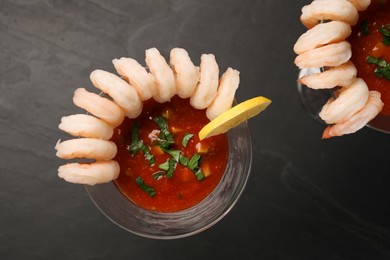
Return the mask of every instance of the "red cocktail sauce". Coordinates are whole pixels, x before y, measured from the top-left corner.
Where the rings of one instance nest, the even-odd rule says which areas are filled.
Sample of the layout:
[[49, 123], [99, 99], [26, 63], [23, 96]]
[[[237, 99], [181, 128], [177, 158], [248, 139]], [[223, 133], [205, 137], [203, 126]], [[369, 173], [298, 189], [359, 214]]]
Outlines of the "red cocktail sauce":
[[[213, 191], [221, 179], [227, 164], [229, 149], [227, 135], [223, 134], [205, 139], [200, 142], [198, 136], [200, 129], [209, 122], [205, 114], [205, 110], [194, 109], [190, 104], [188, 99], [182, 99], [176, 96], [171, 101], [162, 104], [155, 102], [152, 98], [144, 103], [143, 112], [138, 118], [131, 120], [126, 118], [122, 124], [114, 130], [114, 136], [110, 139], [117, 144], [118, 152], [115, 158], [120, 165], [121, 170], [118, 178], [115, 183], [120, 191], [133, 203], [144, 209], [161, 212], [174, 212], [186, 209], [197, 204]], [[173, 157], [163, 151], [153, 142], [157, 137], [160, 129], [152, 118], [164, 116], [168, 125], [168, 130], [173, 134], [175, 143], [170, 148], [176, 150], [181, 150], [183, 155], [190, 158], [196, 153], [200, 154], [202, 159], [199, 166], [206, 177], [199, 182], [192, 171], [178, 162], [172, 179], [165, 176], [155, 179], [152, 175], [161, 171], [158, 166]], [[137, 152], [133, 157], [128, 150], [131, 140], [132, 126], [136, 122], [140, 123], [139, 137], [149, 149], [151, 154], [155, 157], [155, 163], [150, 166], [143, 153]], [[136, 182], [136, 177], [141, 177], [146, 185], [154, 188], [156, 194], [152, 197], [139, 187]], [[187, 133], [194, 134], [185, 148], [182, 144], [183, 137]]]
[[[384, 104], [381, 114], [389, 116], [390, 114], [390, 81], [385, 78], [378, 78], [373, 71], [378, 67], [376, 65], [366, 62], [367, 56], [373, 56], [377, 58], [383, 59], [390, 63], [390, 46], [384, 45], [382, 42], [383, 35], [377, 30], [383, 25], [390, 24], [390, 1], [386, 0], [379, 0], [377, 1], [373, 0], [369, 8], [359, 14], [359, 21], [357, 25], [353, 27], [352, 35], [348, 39], [352, 46], [352, 58], [351, 58], [357, 69], [357, 76], [365, 80], [370, 90], [378, 90], [381, 94], [381, 98]], [[365, 35], [362, 31], [362, 23], [367, 22], [369, 34]]]

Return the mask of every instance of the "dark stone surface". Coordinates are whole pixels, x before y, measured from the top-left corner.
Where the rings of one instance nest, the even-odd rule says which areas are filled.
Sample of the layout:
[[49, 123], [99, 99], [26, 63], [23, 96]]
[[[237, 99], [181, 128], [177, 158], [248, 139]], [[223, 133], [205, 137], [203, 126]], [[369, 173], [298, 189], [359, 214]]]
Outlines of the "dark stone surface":
[[[390, 203], [389, 136], [366, 128], [352, 135], [325, 141], [320, 139], [323, 128], [303, 112], [295, 86], [298, 71], [293, 62], [295, 55], [291, 48], [304, 29], [298, 20], [301, 7], [310, 1], [305, 0], [211, 1], [152, 1], [134, 0], [128, 1], [0, 0], [0, 259], [264, 259], [390, 259], [390, 214], [388, 208]], [[113, 71], [111, 60], [116, 57], [127, 56], [143, 61], [145, 48], [156, 47], [165, 55], [176, 45], [187, 49], [196, 64], [201, 53], [214, 53], [222, 71], [231, 66], [241, 71], [241, 84], [236, 97], [240, 101], [262, 94], [274, 101], [267, 111], [249, 122], [253, 139], [254, 162], [249, 183], [238, 204], [224, 219], [207, 231], [185, 239], [166, 241], [145, 239], [124, 231], [105, 218], [93, 205], [82, 186], [66, 183], [57, 177], [57, 167], [65, 162], [55, 157], [54, 145], [58, 139], [69, 138], [57, 128], [61, 117], [81, 111], [71, 103], [74, 89], [81, 86], [92, 88], [88, 73], [97, 68]]]

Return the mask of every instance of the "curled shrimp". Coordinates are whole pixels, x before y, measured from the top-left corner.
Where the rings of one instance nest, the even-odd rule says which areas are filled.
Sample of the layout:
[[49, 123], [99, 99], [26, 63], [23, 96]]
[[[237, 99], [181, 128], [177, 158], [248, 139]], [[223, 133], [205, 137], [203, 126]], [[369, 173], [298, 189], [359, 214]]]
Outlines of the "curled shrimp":
[[346, 63], [336, 67], [331, 68], [323, 72], [305, 76], [299, 79], [298, 82], [310, 88], [315, 89], [329, 89], [338, 86], [347, 86], [351, 85], [357, 74], [357, 70], [353, 63], [350, 61]]
[[114, 59], [112, 62], [118, 74], [125, 78], [136, 90], [142, 102], [143, 101], [148, 100], [154, 95], [156, 95], [156, 88], [153, 75], [147, 72], [145, 68], [139, 64], [136, 60], [129, 58], [123, 58], [118, 59]]
[[95, 117], [90, 115], [80, 114], [73, 115], [67, 116], [61, 118], [61, 122], [58, 127], [62, 130], [74, 136], [86, 137], [107, 140], [111, 138], [113, 134], [113, 127], [107, 123]]
[[157, 93], [153, 97], [156, 101], [161, 103], [169, 101], [176, 93], [176, 88], [174, 75], [172, 70], [169, 66], [164, 58], [156, 48], [153, 48], [146, 50], [146, 63], [150, 71], [154, 77], [157, 89]]
[[94, 185], [97, 184], [106, 183], [116, 179], [119, 175], [120, 169], [119, 164], [113, 160], [108, 161], [97, 161], [93, 163], [71, 163], [60, 166], [58, 170], [58, 177], [62, 178], [68, 182], [80, 184]]
[[138, 116], [142, 111], [142, 103], [135, 89], [125, 81], [120, 78], [114, 74], [106, 71], [100, 70], [95, 70], [90, 74], [90, 78], [95, 87], [99, 89], [110, 96], [116, 103], [119, 106], [124, 110], [126, 116], [130, 118], [134, 118]]
[[194, 108], [199, 109], [204, 109], [208, 107], [216, 96], [219, 82], [219, 68], [217, 63], [213, 54], [202, 54], [201, 58], [200, 71], [200, 80], [193, 94], [190, 99], [190, 103]]
[[368, 99], [369, 91], [367, 86], [363, 79], [357, 78], [350, 86], [341, 88], [337, 98], [331, 98], [323, 107], [319, 115], [326, 123], [330, 124], [334, 124], [341, 123], [347, 120], [364, 106]]
[[322, 20], [331, 20], [342, 21], [354, 26], [357, 22], [359, 17], [358, 12], [354, 5], [348, 1], [342, 0], [314, 0], [311, 4], [307, 5], [302, 8], [302, 14], [300, 18], [303, 25], [310, 29], [316, 25]]
[[318, 68], [328, 66], [338, 66], [349, 61], [352, 54], [351, 47], [350, 43], [346, 41], [341, 41], [343, 42], [335, 43], [331, 44], [314, 49], [303, 53], [297, 56], [294, 62], [300, 68]]
[[332, 22], [322, 23], [315, 26], [299, 37], [295, 45], [294, 44], [294, 49], [295, 53], [300, 54], [313, 49], [323, 46], [327, 44], [339, 42], [345, 40], [351, 34], [352, 30], [350, 25], [344, 22], [338, 21], [330, 21]]
[[381, 100], [381, 96], [380, 92], [374, 91], [369, 91], [369, 97], [366, 103], [362, 109], [361, 109], [350, 118], [343, 122], [335, 125], [329, 126], [325, 129], [322, 137], [323, 139], [330, 138], [336, 136], [341, 136], [345, 134], [349, 134], [353, 133], [357, 131], [363, 127], [370, 121], [378, 115], [382, 109], [384, 104]]
[[216, 96], [212, 102], [208, 107], [206, 111], [206, 114], [209, 119], [212, 120], [230, 108], [231, 108], [236, 91], [239, 85], [240, 78], [239, 77], [239, 71], [235, 70], [229, 67], [226, 72], [222, 75]]
[[349, 2], [355, 6], [355, 7], [358, 11], [362, 11], [366, 10], [369, 5], [371, 4], [371, 0], [346, 0]]
[[194, 65], [191, 60], [189, 56], [187, 51], [181, 48], [173, 48], [170, 53], [170, 63], [172, 67], [175, 77], [177, 95], [182, 98], [187, 98], [191, 96], [194, 92], [196, 87], [199, 80], [199, 68]]
[[117, 148], [114, 142], [109, 141], [105, 140], [90, 138], [78, 138], [74, 139], [68, 140], [62, 142], [58, 141], [55, 147], [57, 151], [56, 155], [60, 158], [65, 159], [82, 158], [86, 158], [100, 160], [110, 160], [114, 158], [117, 152]]
[[115, 127], [121, 124], [125, 116], [123, 111], [117, 104], [110, 100], [102, 97], [94, 93], [86, 91], [84, 88], [79, 88], [75, 90], [73, 100], [74, 104], [79, 107], [84, 109], [90, 113], [103, 120]]

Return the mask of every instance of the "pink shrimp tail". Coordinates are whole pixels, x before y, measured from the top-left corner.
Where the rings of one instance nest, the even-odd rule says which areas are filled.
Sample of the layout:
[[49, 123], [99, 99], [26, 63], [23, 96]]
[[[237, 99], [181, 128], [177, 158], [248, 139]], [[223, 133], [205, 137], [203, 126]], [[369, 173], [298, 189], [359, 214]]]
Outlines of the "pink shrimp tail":
[[322, 139], [328, 139], [334, 136], [330, 134], [331, 126], [327, 126], [329, 127], [325, 128], [324, 133], [323, 131]]

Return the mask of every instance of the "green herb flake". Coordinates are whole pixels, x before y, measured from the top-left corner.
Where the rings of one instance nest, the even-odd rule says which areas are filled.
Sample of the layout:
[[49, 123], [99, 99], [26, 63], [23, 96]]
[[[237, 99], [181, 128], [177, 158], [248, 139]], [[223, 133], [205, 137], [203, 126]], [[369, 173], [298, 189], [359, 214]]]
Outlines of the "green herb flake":
[[200, 181], [204, 179], [205, 177], [202, 171], [199, 166], [199, 165], [203, 158], [198, 154], [196, 152], [190, 159], [180, 154], [179, 163], [191, 170], [195, 175], [198, 181]]
[[131, 155], [135, 155], [137, 151], [141, 148], [141, 144], [142, 144], [139, 139], [139, 129], [140, 125], [137, 121], [133, 126], [132, 128], [131, 137], [131, 143], [128, 149], [130, 151]]
[[176, 162], [179, 162], [180, 158], [181, 151], [179, 150], [173, 150], [162, 148], [163, 151], [171, 155]]
[[388, 80], [390, 80], [390, 65], [386, 60], [378, 58], [372, 56], [368, 56], [366, 60], [367, 62], [378, 66], [374, 71], [375, 75], [379, 78], [384, 78]]
[[379, 68], [375, 69], [374, 73], [380, 78], [387, 78], [385, 79], [390, 80], [390, 68]]
[[379, 28], [379, 32], [382, 33], [383, 36], [390, 37], [390, 24], [386, 24], [388, 25], [383, 25]]
[[178, 193], [177, 195], [178, 199], [181, 199], [179, 200], [183, 199], [183, 197], [181, 193]]
[[168, 127], [167, 123], [164, 117], [162, 116], [158, 117], [157, 117], [152, 120], [158, 125], [160, 129], [167, 129]]
[[159, 168], [160, 169], [166, 172], [165, 174], [167, 176], [165, 177], [172, 178], [173, 176], [176, 165], [176, 161], [172, 158], [169, 158], [165, 163], [161, 164], [158, 166]]
[[138, 151], [142, 151], [145, 157], [145, 158], [148, 162], [151, 165], [155, 163], [155, 159], [153, 155], [151, 154], [149, 149], [139, 138], [139, 129], [140, 125], [137, 121], [133, 126], [131, 136], [131, 143], [128, 147], [128, 149], [133, 157]]
[[189, 159], [188, 165], [187, 167], [192, 170], [194, 170], [198, 167], [199, 163], [199, 161], [201, 158], [202, 157], [198, 154], [196, 152], [190, 160]]
[[153, 165], [155, 163], [155, 159], [153, 155], [151, 154], [149, 149], [146, 145], [142, 143], [141, 148], [141, 149], [144, 154], [146, 160], [148, 161], [149, 165]]
[[153, 179], [157, 180], [165, 174], [165, 172], [163, 171], [158, 171], [160, 172], [153, 173], [153, 176], [152, 174]]
[[189, 161], [189, 158], [186, 157], [181, 154], [179, 158], [179, 163], [185, 166], [187, 166]]
[[182, 140], [182, 144], [185, 148], [187, 146], [189, 141], [194, 135], [195, 134], [186, 133], [183, 138]]
[[386, 24], [388, 25], [383, 25], [379, 28], [379, 32], [383, 35], [382, 42], [385, 45], [390, 46], [390, 24]]
[[388, 67], [388, 63], [383, 59], [377, 58], [373, 56], [368, 56], [366, 60], [369, 63], [376, 65], [380, 67], [384, 67], [382, 68]]
[[362, 34], [367, 36], [368, 35], [370, 34], [369, 25], [368, 21], [367, 20], [363, 20], [361, 23], [361, 30]]
[[168, 125], [165, 118], [162, 116], [152, 119], [157, 124], [161, 131], [158, 136], [159, 140], [159, 146], [162, 148], [169, 148], [171, 144], [175, 143], [174, 142], [174, 139], [172, 133], [170, 133], [168, 129]]
[[390, 46], [390, 37], [383, 37], [382, 42], [384, 45], [389, 46]]
[[166, 177], [168, 178], [172, 178], [173, 176], [176, 165], [175, 159], [174, 161], [171, 157], [170, 159], [168, 159], [169, 168], [168, 169], [166, 173]]
[[194, 173], [198, 181], [202, 181], [205, 177], [201, 169], [199, 168], [197, 168], [195, 172], [194, 170]]
[[164, 171], [167, 171], [169, 168], [169, 164], [168, 159], [166, 162], [161, 164], [157, 167], [160, 167], [158, 168]]
[[144, 181], [141, 177], [137, 177], [136, 180], [137, 185], [145, 192], [151, 197], [153, 198], [154, 197], [156, 193], [154, 189], [154, 188], [151, 187], [144, 183]]

